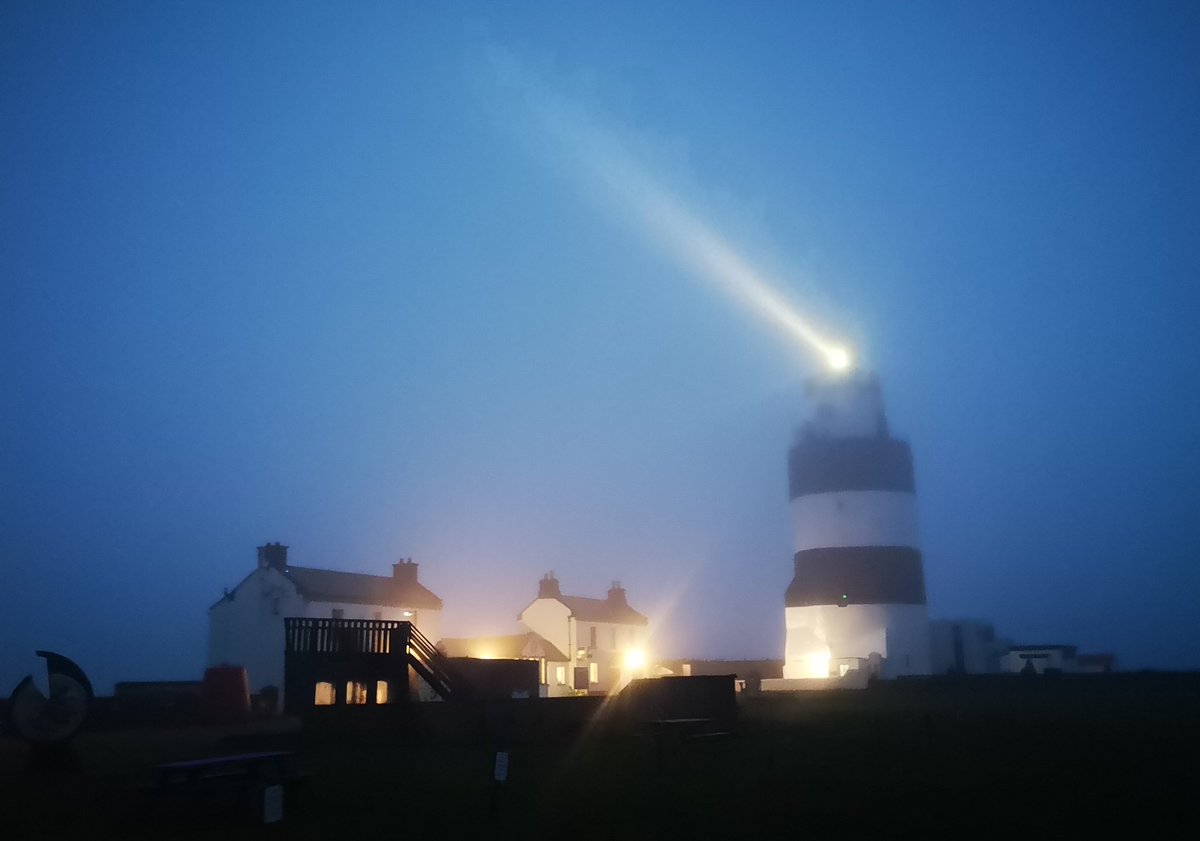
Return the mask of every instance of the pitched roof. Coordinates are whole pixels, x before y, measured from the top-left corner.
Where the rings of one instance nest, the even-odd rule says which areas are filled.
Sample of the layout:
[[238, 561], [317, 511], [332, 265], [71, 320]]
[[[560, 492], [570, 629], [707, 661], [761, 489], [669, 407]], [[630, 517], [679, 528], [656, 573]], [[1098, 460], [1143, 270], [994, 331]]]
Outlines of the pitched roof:
[[558, 596], [557, 600], [567, 606], [571, 613], [577, 620], [634, 625], [648, 625], [647, 617], [630, 607], [622, 601], [571, 596]]
[[480, 657], [490, 659], [508, 659], [543, 658], [551, 662], [567, 662], [569, 658], [542, 636], [534, 632], [522, 634], [487, 637], [442, 639], [437, 646], [449, 657]]
[[422, 585], [415, 583], [404, 584], [391, 577], [291, 566], [287, 566], [283, 572], [295, 585], [300, 594], [308, 600], [430, 609], [442, 609], [442, 600]]

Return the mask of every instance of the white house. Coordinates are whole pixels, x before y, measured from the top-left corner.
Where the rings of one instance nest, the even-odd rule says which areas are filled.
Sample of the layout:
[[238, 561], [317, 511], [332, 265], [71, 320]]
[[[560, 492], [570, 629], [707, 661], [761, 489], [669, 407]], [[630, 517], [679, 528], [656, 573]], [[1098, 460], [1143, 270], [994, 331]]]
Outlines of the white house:
[[275, 543], [258, 547], [258, 567], [209, 609], [208, 666], [231, 665], [246, 667], [250, 690], [256, 693], [269, 686], [282, 689], [284, 661], [284, 617], [292, 617], [396, 620], [412, 622], [431, 642], [439, 640], [442, 600], [418, 582], [418, 565], [407, 558], [394, 565], [391, 577], [291, 566], [287, 562], [287, 546]]
[[578, 692], [610, 692], [620, 689], [628, 680], [645, 675], [648, 618], [628, 605], [625, 590], [615, 581], [604, 599], [562, 595], [558, 580], [551, 571], [540, 580], [537, 598], [519, 614], [518, 619], [527, 627], [566, 655], [567, 662], [555, 666], [556, 673], [547, 680], [552, 687], [567, 686]]

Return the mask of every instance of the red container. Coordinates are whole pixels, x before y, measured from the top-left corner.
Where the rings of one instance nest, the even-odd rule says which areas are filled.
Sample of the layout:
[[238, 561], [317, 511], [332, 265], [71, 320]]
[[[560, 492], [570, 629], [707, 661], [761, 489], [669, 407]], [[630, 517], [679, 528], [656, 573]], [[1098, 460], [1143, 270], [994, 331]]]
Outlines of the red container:
[[206, 669], [201, 687], [201, 712], [206, 721], [217, 723], [227, 723], [240, 721], [249, 717], [250, 709], [250, 697], [247, 674], [245, 668], [240, 666], [219, 666]]

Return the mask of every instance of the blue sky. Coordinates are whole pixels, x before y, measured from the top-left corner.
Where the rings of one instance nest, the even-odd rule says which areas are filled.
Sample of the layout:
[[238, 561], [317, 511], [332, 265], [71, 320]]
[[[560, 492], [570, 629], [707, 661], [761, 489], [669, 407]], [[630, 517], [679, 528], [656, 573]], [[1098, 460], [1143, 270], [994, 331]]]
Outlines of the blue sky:
[[1200, 522], [1200, 59], [1200, 12], [1193, 3], [674, 3], [394, 4], [8, 3], [0, 12], [0, 425], [0, 586], [9, 597], [0, 622], [0, 683], [19, 680], [33, 647], [51, 647], [77, 659], [103, 686], [119, 679], [193, 678], [202, 672], [207, 606], [249, 571], [262, 541], [289, 543], [293, 563], [384, 574], [399, 556], [420, 561], [422, 580], [446, 601], [446, 633], [507, 632], [549, 569], [571, 594], [600, 596], [614, 578], [657, 623], [662, 654], [779, 658], [791, 557], [785, 458], [814, 359], [658, 247], [634, 215], [598, 192], [537, 114], [567, 112], [603, 135], [882, 377], [892, 426], [915, 450], [930, 615], [986, 618], [1016, 642], [1066, 642], [1116, 654], [1126, 668], [1199, 668]]

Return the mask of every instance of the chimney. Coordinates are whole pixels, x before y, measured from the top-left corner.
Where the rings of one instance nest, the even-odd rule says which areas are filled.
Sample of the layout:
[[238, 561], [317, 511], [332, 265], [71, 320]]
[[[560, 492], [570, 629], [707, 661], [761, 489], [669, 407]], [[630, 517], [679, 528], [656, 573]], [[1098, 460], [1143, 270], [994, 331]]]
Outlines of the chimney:
[[257, 547], [258, 557], [258, 568], [265, 568], [270, 567], [282, 572], [287, 567], [287, 554], [288, 546], [276, 542]]
[[418, 583], [418, 570], [419, 564], [413, 562], [411, 558], [403, 558], [397, 563], [393, 564], [393, 579], [396, 584], [403, 587], [416, 586]]
[[553, 572], [552, 570], [544, 575], [539, 582], [538, 591], [538, 598], [560, 598], [562, 594], [559, 583]]
[[607, 600], [611, 603], [621, 605], [627, 605], [626, 598], [626, 591], [621, 587], [620, 582], [614, 580], [610, 589], [607, 595]]

